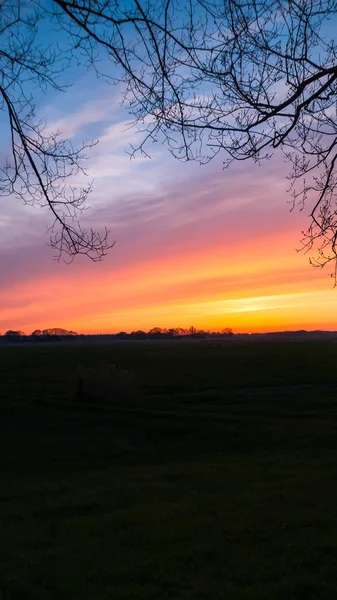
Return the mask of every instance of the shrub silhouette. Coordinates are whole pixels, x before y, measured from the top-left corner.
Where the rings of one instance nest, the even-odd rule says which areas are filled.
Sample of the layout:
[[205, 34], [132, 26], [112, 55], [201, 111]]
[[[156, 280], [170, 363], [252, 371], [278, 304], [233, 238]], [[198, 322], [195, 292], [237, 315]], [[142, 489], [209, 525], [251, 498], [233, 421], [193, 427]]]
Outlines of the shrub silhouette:
[[80, 402], [95, 402], [103, 404], [124, 404], [137, 397], [138, 392], [134, 375], [128, 371], [121, 368], [117, 365], [104, 362], [94, 367], [85, 367], [81, 365], [77, 368], [76, 375], [76, 388], [75, 397]]

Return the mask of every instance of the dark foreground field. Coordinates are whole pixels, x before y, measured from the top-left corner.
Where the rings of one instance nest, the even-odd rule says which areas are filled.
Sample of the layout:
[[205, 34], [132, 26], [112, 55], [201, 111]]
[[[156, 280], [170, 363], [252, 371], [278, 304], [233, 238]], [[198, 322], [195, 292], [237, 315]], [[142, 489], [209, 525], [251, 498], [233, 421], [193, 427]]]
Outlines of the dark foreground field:
[[[0, 347], [0, 600], [77, 600], [129, 599], [286, 600], [337, 599], [337, 344], [330, 342], [241, 343], [234, 340], [218, 344], [173, 342], [119, 343], [103, 345], [49, 345]], [[126, 399], [122, 400], [113, 385], [97, 386], [97, 397], [77, 399], [75, 370], [81, 363], [83, 372], [105, 361], [116, 364], [135, 375], [137, 392], [133, 381]]]

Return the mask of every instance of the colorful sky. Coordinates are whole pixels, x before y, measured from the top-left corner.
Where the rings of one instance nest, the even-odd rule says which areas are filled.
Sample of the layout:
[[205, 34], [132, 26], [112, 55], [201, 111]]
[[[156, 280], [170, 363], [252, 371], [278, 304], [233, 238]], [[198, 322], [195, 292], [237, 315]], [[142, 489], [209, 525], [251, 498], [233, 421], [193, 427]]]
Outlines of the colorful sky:
[[129, 143], [137, 140], [137, 132], [128, 126], [127, 116], [120, 107], [120, 90], [106, 85], [79, 71], [68, 93], [39, 99], [39, 111], [47, 120], [51, 130], [59, 129], [76, 143], [100, 137], [100, 142], [90, 153], [87, 163], [88, 177], [96, 180], [85, 222], [96, 227], [109, 227], [115, 246], [102, 263], [94, 263], [83, 257], [77, 257], [71, 265], [53, 261], [53, 250], [47, 246], [46, 226], [50, 223], [49, 216], [41, 209], [22, 206], [15, 198], [0, 198], [0, 333], [10, 329], [20, 329], [27, 333], [37, 328], [62, 327], [84, 333], [128, 331], [155, 327], [195, 327], [215, 330], [231, 326], [235, 332], [273, 331], [288, 329], [337, 329], [336, 308], [337, 297], [327, 270], [317, 270], [309, 266], [308, 256], [297, 252], [301, 230], [306, 227], [308, 210], [289, 212], [286, 176], [287, 168], [279, 157], [258, 167], [250, 163], [240, 163], [223, 172], [220, 158], [204, 167], [194, 163], [181, 163], [172, 158], [165, 147], [158, 144], [148, 149], [152, 159], [140, 157], [131, 161], [128, 155]]

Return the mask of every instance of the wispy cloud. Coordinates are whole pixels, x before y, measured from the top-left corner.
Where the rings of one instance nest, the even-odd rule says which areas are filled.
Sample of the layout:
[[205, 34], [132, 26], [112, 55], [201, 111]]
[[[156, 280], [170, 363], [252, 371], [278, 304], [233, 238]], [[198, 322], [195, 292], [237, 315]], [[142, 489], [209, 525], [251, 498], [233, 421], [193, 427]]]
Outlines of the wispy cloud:
[[79, 96], [75, 93], [73, 97], [68, 93], [61, 98], [65, 101], [55, 106], [51, 105], [46, 106], [41, 115], [46, 119], [47, 125], [46, 132], [54, 133], [59, 132], [66, 138], [73, 138], [81, 132], [88, 139], [88, 126], [95, 124], [98, 134], [106, 125], [110, 120], [116, 119], [121, 112], [120, 101], [120, 96], [116, 89], [114, 94], [111, 88], [106, 88], [103, 96], [89, 101], [83, 101], [83, 95]]

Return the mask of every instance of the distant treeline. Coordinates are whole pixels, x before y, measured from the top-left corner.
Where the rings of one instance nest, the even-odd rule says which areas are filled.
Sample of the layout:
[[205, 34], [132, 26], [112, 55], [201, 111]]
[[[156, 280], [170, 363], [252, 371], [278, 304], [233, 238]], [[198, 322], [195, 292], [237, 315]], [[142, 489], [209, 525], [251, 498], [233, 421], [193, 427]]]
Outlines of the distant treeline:
[[83, 340], [87, 339], [110, 340], [140, 340], [163, 339], [196, 338], [228, 338], [234, 335], [232, 329], [226, 328], [216, 332], [212, 332], [200, 330], [192, 326], [188, 329], [180, 328], [163, 329], [158, 327], [153, 327], [150, 331], [146, 332], [142, 330], [133, 331], [129, 333], [122, 331], [115, 334], [104, 334], [84, 335], [58, 328], [42, 330], [35, 330], [31, 335], [27, 335], [21, 331], [15, 330], [8, 330], [5, 334], [0, 337], [0, 342], [11, 342], [15, 341], [19, 342], [38, 341], [36, 342], [63, 340]]

